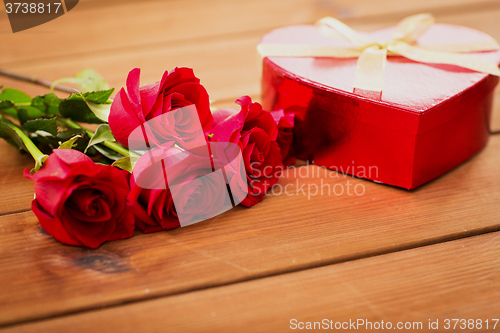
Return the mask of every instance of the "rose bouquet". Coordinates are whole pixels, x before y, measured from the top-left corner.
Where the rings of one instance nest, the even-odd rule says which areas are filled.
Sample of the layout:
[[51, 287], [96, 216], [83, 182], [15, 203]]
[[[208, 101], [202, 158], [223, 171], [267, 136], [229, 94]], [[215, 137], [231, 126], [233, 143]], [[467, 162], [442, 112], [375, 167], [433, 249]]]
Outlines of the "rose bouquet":
[[79, 84], [82, 92], [75, 91], [69, 98], [61, 99], [52, 93], [32, 98], [17, 90], [7, 88], [0, 91], [0, 136], [21, 151], [31, 153], [36, 165], [31, 171], [25, 169], [25, 176], [34, 181], [35, 197], [32, 203], [32, 209], [44, 230], [62, 243], [93, 248], [100, 246], [104, 242], [132, 237], [136, 228], [146, 233], [175, 228], [201, 221], [224, 212], [238, 204], [250, 207], [263, 200], [267, 191], [276, 184], [284, 167], [294, 163], [290, 148], [292, 140], [293, 115], [284, 115], [282, 110], [268, 112], [245, 95], [236, 101], [240, 109], [221, 109], [212, 113], [207, 92], [190, 68], [177, 68], [165, 73], [159, 82], [140, 87], [140, 69], [130, 71], [125, 87], [111, 100], [113, 89], [109, 89], [97, 73], [87, 70], [68, 81]]

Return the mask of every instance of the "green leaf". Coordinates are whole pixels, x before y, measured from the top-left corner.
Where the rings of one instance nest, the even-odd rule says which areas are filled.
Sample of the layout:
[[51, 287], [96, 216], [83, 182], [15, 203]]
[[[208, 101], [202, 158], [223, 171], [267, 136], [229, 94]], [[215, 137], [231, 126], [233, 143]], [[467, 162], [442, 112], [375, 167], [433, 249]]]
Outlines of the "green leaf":
[[[64, 100], [60, 103], [59, 110], [62, 116], [68, 118], [72, 119], [74, 121], [88, 123], [92, 123], [99, 124], [104, 122], [101, 119], [97, 118], [89, 107], [84, 99], [76, 95], [72, 95], [69, 99]], [[79, 98], [74, 98], [73, 96], [77, 96]]]
[[4, 138], [5, 140], [17, 148], [26, 150], [26, 148], [23, 143], [20, 137], [19, 136], [10, 125], [4, 122], [0, 122], [0, 137]]
[[97, 129], [92, 137], [91, 137], [89, 142], [85, 151], [86, 152], [88, 148], [97, 144], [101, 143], [105, 141], [115, 141], [115, 139], [111, 132], [110, 128], [108, 124], [101, 124]]
[[110, 112], [111, 104], [104, 104], [115, 89], [109, 89], [111, 90], [103, 91], [93, 92], [82, 94], [74, 95], [70, 96], [70, 99], [76, 99], [80, 98], [83, 99], [89, 108], [96, 117], [104, 122], [108, 122]]
[[[86, 149], [89, 139], [86, 133], [85, 129], [81, 128], [79, 129], [70, 129], [58, 132], [54, 139], [55, 139], [55, 143], [54, 148], [59, 147], [60, 141], [65, 142], [77, 135], [82, 136], [74, 142], [73, 148], [82, 152]], [[90, 149], [86, 155], [92, 155], [92, 151], [95, 155], [96, 153], [94, 149]]]
[[0, 101], [0, 112], [10, 116], [16, 119], [17, 119], [17, 111], [14, 106], [14, 104], [12, 101], [6, 100], [2, 100], [4, 101]]
[[50, 151], [57, 148], [59, 145], [60, 139], [57, 139], [57, 137], [45, 132], [37, 132], [37, 133], [31, 136], [31, 139], [36, 146], [40, 148], [40, 150], [46, 151]]
[[100, 153], [109, 159], [115, 161], [123, 157], [124, 156], [102, 145], [94, 145], [93, 148], [94, 148]]
[[19, 119], [21, 125], [22, 125], [26, 122], [32, 119], [30, 117], [27, 110], [25, 109], [18, 109], [20, 110], [16, 110], [16, 119]]
[[87, 105], [95, 116], [99, 119], [104, 122], [108, 122], [111, 106], [110, 104], [96, 104], [86, 101]]
[[9, 88], [5, 88], [0, 94], [0, 101], [4, 101], [6, 100], [11, 101], [16, 104], [27, 104], [31, 103], [32, 100], [30, 96], [29, 96], [23, 92], [15, 89]]
[[4, 120], [0, 122], [0, 136], [6, 139], [10, 143], [19, 148], [29, 152], [35, 161], [35, 167], [30, 171], [35, 172], [39, 170], [48, 157], [48, 155], [43, 154], [39, 149], [27, 135], [19, 128], [8, 120], [0, 116], [0, 120]]
[[114, 166], [123, 170], [125, 170], [131, 173], [132, 173], [133, 169], [132, 167], [131, 158], [129, 157], [124, 157], [122, 158], [121, 158], [112, 163], [112, 166]]
[[23, 107], [19, 107], [17, 113], [17, 117], [21, 123], [22, 124], [23, 124], [28, 121], [31, 120], [37, 119], [42, 117], [45, 116], [45, 113], [36, 107], [32, 106], [21, 106]]
[[14, 103], [12, 101], [8, 100], [4, 100], [0, 101], [0, 109], [9, 108], [14, 106]]
[[84, 98], [88, 101], [92, 103], [99, 104], [105, 104], [109, 99], [115, 88], [111, 88], [113, 89], [106, 90], [87, 92], [82, 94]]
[[44, 98], [41, 96], [36, 96], [32, 99], [31, 104], [31, 106], [35, 107], [45, 114], [47, 107], [44, 102]]
[[86, 96], [90, 96], [94, 101], [98, 101], [100, 103], [105, 99], [107, 100], [113, 90], [102, 91], [104, 92], [94, 92], [87, 94], [73, 94], [67, 99], [62, 101], [59, 107], [60, 113], [64, 116], [78, 122], [93, 123], [102, 123], [108, 121], [111, 105], [109, 104], [102, 104], [93, 103], [87, 100]]
[[69, 140], [65, 142], [60, 144], [58, 148], [59, 149], [71, 149], [74, 147], [76, 147], [76, 144], [75, 143], [78, 139], [83, 137], [83, 135], [76, 135], [70, 139]]
[[31, 100], [31, 105], [32, 107], [36, 107], [38, 109], [46, 115], [57, 115], [59, 112], [59, 106], [62, 100], [58, 98], [55, 94], [51, 93], [48, 94], [34, 97], [32, 101]]
[[85, 129], [81, 128], [77, 128], [79, 129], [70, 129], [63, 131], [58, 132], [56, 136], [56, 138], [60, 140], [61, 141], [66, 141], [70, 139], [76, 135], [80, 135], [85, 136], [86, 133]]
[[22, 127], [22, 129], [27, 131], [29, 132], [44, 131], [49, 133], [55, 136], [57, 133], [56, 117], [51, 119], [40, 119], [30, 120], [24, 123]]
[[[0, 110], [1, 112], [10, 116], [16, 119], [18, 118], [18, 111], [14, 104], [23, 104], [22, 108], [23, 107], [31, 108], [30, 104], [32, 100], [30, 96], [18, 90], [10, 88], [5, 88], [0, 94]], [[31, 109], [30, 113], [34, 113]]]
[[109, 89], [109, 86], [99, 73], [92, 69], [84, 69], [78, 73], [72, 78], [64, 78], [54, 81], [51, 90], [57, 84], [65, 82], [73, 83], [79, 85], [82, 92], [87, 92], [94, 91], [105, 90]]
[[46, 113], [48, 115], [55, 115], [59, 114], [59, 106], [62, 100], [55, 95], [56, 94], [50, 93], [43, 96], [43, 100], [46, 106], [47, 106]]

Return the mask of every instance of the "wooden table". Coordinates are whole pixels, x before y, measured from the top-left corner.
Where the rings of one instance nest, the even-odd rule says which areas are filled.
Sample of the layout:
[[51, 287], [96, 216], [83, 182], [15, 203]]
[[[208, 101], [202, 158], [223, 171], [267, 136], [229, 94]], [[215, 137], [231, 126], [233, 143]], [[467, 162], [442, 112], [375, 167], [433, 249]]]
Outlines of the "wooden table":
[[[480, 154], [456, 169], [412, 192], [328, 172], [302, 181], [307, 184], [362, 184], [366, 190], [363, 196], [272, 195], [251, 210], [240, 207], [203, 223], [167, 232], [135, 235], [132, 239], [108, 243], [95, 250], [62, 245], [43, 232], [29, 207], [33, 196], [33, 183], [23, 178], [22, 169], [33, 166], [31, 159], [1, 141], [0, 147], [0, 332], [278, 332], [291, 330], [292, 322], [319, 322], [325, 319], [340, 323], [361, 319], [372, 322], [410, 323], [421, 322], [424, 331], [438, 319], [441, 331], [447, 319], [489, 319], [489, 331], [500, 312], [500, 92], [497, 88], [490, 143]], [[249, 95], [258, 100], [260, 91], [255, 46], [265, 32], [283, 25], [311, 23], [326, 15], [336, 16], [354, 28], [368, 31], [396, 24], [402, 17], [419, 12], [432, 12], [440, 22], [464, 25], [481, 30], [500, 40], [500, 1], [496, 0], [357, 0], [249, 0], [169, 0], [82, 0], [74, 10], [56, 20], [24, 32], [12, 34], [4, 10], [1, 14], [0, 31], [1, 41], [0, 68], [53, 80], [72, 75], [86, 67], [97, 69], [113, 87], [123, 87], [128, 70], [141, 66], [143, 84], [159, 81], [164, 70], [180, 66], [192, 66], [208, 90], [215, 106], [230, 105], [238, 96]], [[44, 88], [0, 77], [0, 85], [22, 89], [33, 95], [47, 92]], [[279, 181], [294, 187], [297, 179], [292, 173]], [[304, 171], [317, 172], [316, 166], [303, 166]]]

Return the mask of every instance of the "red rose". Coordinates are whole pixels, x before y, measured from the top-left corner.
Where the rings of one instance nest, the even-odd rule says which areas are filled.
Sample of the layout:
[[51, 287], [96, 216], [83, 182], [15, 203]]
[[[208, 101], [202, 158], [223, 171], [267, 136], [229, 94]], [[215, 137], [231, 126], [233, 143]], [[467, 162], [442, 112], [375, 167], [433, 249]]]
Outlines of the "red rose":
[[104, 242], [132, 237], [134, 230], [134, 216], [127, 208], [127, 196], [130, 190], [128, 182], [129, 174], [114, 167], [95, 164], [90, 158], [78, 151], [70, 149], [55, 149], [38, 172], [31, 176], [26, 168], [25, 176], [35, 181], [35, 198], [32, 202], [32, 210], [38, 218], [43, 229], [61, 242], [67, 244], [96, 248]]
[[[135, 166], [130, 182], [131, 186], [129, 201], [137, 218], [136, 223], [138, 228], [147, 233], [167, 229], [177, 228], [181, 225], [180, 218], [188, 224], [200, 221], [217, 215], [226, 209], [222, 207], [231, 208], [231, 203], [227, 193], [226, 181], [223, 174], [213, 170], [225, 169], [228, 176], [228, 182], [235, 183], [238, 177], [231, 177], [237, 174], [237, 170], [228, 170], [231, 166], [216, 158], [211, 159], [205, 141], [196, 149], [187, 151], [177, 147], [166, 149], [159, 147], [153, 149], [141, 157]], [[213, 148], [212, 154], [216, 155]]]
[[[196, 107], [201, 126], [204, 131], [210, 131], [212, 124], [212, 117], [208, 95], [204, 87], [200, 84], [200, 80], [194, 76], [193, 70], [189, 68], [175, 68], [171, 73], [165, 72], [161, 82], [140, 87], [140, 69], [136, 68], [129, 73], [126, 84], [127, 92], [122, 88], [113, 101], [109, 117], [109, 124], [112, 132], [117, 141], [125, 147], [129, 147], [129, 136], [138, 127], [155, 118], [170, 111], [192, 105]], [[191, 137], [189, 131], [193, 131], [189, 125], [195, 123], [181, 117], [184, 113], [180, 112], [166, 120], [169, 124], [162, 124], [155, 129], [159, 131], [154, 133], [154, 137], [160, 141], [157, 145], [161, 144], [162, 138], [180, 137], [184, 139]], [[142, 136], [138, 140], [144, 140]]]
[[278, 133], [276, 141], [280, 147], [283, 164], [286, 168], [294, 164], [295, 164], [296, 159], [292, 150], [293, 135], [294, 117], [294, 113], [283, 114], [280, 110], [271, 112], [275, 118], [278, 118]]
[[249, 188], [247, 197], [241, 202], [245, 206], [250, 207], [261, 201], [268, 190], [277, 183], [283, 169], [282, 159], [279, 145], [276, 141], [278, 134], [278, 122], [283, 118], [283, 110], [272, 112], [264, 111], [259, 103], [252, 103], [251, 98], [247, 96], [243, 96], [235, 102], [242, 107], [239, 112], [226, 109], [218, 111], [214, 113], [215, 125], [211, 132], [212, 136], [211, 141], [238, 143], [242, 150], [243, 158], [248, 179]]

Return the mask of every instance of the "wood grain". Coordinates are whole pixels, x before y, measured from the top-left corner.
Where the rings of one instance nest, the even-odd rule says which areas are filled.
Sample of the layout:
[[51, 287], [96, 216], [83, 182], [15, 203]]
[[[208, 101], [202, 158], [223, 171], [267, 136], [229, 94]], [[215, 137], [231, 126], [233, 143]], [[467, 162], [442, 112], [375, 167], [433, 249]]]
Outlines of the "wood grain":
[[321, 0], [316, 1], [318, 7], [330, 12], [329, 14], [345, 21], [368, 21], [373, 20], [380, 21], [384, 21], [390, 18], [396, 18], [411, 15], [422, 12], [431, 12], [434, 14], [446, 13], [445, 14], [477, 11], [482, 9], [498, 7], [500, 4], [497, 0], [487, 0], [483, 1], [479, 0], [474, 1], [466, 0], [442, 0], [438, 1], [430, 0], [424, 0], [420, 1], [408, 0], [395, 1], [389, 0], [376, 1], [368, 0], [337, 0], [335, 1]]
[[[213, 0], [209, 2], [201, 0], [175, 0], [171, 1], [143, 1], [115, 2], [107, 6], [95, 6], [82, 0], [75, 9], [62, 17], [38, 27], [14, 34], [10, 33], [11, 29], [5, 11], [1, 12], [2, 19], [0, 26], [3, 42], [13, 47], [0, 55], [0, 65], [5, 66], [50, 58], [69, 58], [86, 54], [91, 55], [96, 52], [113, 50], [117, 53], [130, 47], [158, 46], [169, 47], [187, 42], [194, 43], [216, 36], [235, 35], [258, 31], [263, 32], [284, 25], [314, 22], [319, 16], [312, 0], [255, 0], [251, 1]], [[119, 23], [109, 17], [119, 17]]]
[[[73, 75], [85, 66], [95, 69], [103, 75], [110, 85], [119, 89], [124, 85], [127, 74], [132, 68], [138, 67], [142, 68], [142, 84], [157, 82], [165, 70], [170, 70], [177, 66], [193, 67], [196, 74], [207, 88], [212, 100], [221, 100], [235, 99], [243, 95], [259, 96], [260, 92], [260, 76], [255, 47], [263, 34], [273, 27], [264, 24], [258, 29], [223, 35], [217, 34], [197, 39], [183, 39], [171, 42], [142, 44], [130, 37], [130, 44], [122, 47], [101, 48], [94, 46], [91, 53], [81, 50], [69, 56], [66, 52], [73, 49], [66, 46], [70, 41], [65, 43], [65, 50], [55, 54], [49, 53], [44, 56], [6, 64], [10, 70], [46, 78], [52, 80]], [[500, 8], [495, 9], [478, 7], [474, 12], [437, 12], [437, 22], [449, 23], [468, 26], [485, 32], [500, 40], [500, 31], [497, 27], [496, 18], [500, 16]], [[286, 15], [291, 21], [279, 21], [280, 24], [310, 23], [321, 16], [307, 6], [294, 2], [288, 10], [295, 10], [301, 14]], [[381, 20], [355, 20], [349, 23], [353, 28], [364, 31], [371, 31], [396, 24], [402, 18], [398, 14]], [[31, 94], [40, 93], [40, 88], [28, 84], [6, 81], [0, 77], [0, 85], [10, 86], [23, 89]], [[500, 131], [500, 107], [497, 102], [494, 108], [492, 124], [492, 131]], [[27, 54], [22, 48], [26, 43], [15, 42], [7, 54]], [[248, 20], [255, 19], [258, 25], [257, 13], [241, 7], [241, 12], [250, 12]], [[153, 39], [162, 40], [162, 36], [155, 30]], [[88, 37], [91, 42], [80, 41], [84, 46], [95, 41]], [[42, 54], [49, 51], [42, 47], [43, 52], [37, 52], [32, 54]], [[126, 3], [128, 7], [138, 3]], [[146, 21], [154, 21], [154, 18], [149, 19], [142, 18]], [[225, 29], [231, 30], [229, 22]], [[60, 45], [53, 40], [53, 45]], [[146, 2], [151, 5], [157, 2]], [[40, 40], [37, 34], [34, 38]], [[59, 32], [54, 36], [60, 36]]]
[[7, 143], [2, 139], [0, 139], [0, 156], [2, 156], [0, 164], [0, 215], [1, 215], [29, 210], [33, 199], [33, 182], [23, 177], [23, 170], [26, 168], [33, 168], [34, 164], [33, 160], [30, 155], [26, 154], [21, 155], [17, 149]]
[[[500, 229], [500, 178], [494, 176], [500, 171], [500, 136], [493, 136], [487, 148], [476, 157], [458, 168], [434, 181], [411, 192], [341, 175], [313, 166], [301, 167], [280, 180], [281, 187], [289, 185], [287, 195], [272, 195], [252, 209], [238, 208], [202, 223], [171, 231], [146, 235], [140, 234], [128, 240], [111, 242], [94, 251], [61, 245], [47, 235], [41, 234], [36, 218], [29, 212], [0, 217], [0, 268], [0, 323], [5, 324], [50, 316], [113, 304], [178, 293], [350, 260], [472, 235]], [[323, 183], [340, 193], [340, 187], [345, 188], [342, 195], [313, 194]], [[363, 196], [352, 195], [355, 185], [366, 190]]]
[[[81, 1], [76, 9], [55, 20], [29, 30], [12, 34], [6, 13], [1, 11], [0, 31], [4, 44], [12, 46], [0, 55], [0, 64], [4, 66], [29, 60], [56, 57], [70, 57], [83, 53], [92, 53], [96, 51], [125, 48], [132, 46], [159, 44], [169, 46], [188, 41], [195, 43], [205, 38], [253, 32], [264, 32], [284, 25], [310, 23], [326, 15], [331, 15], [347, 20], [361, 19], [366, 20], [366, 16], [386, 20], [387, 16], [399, 19], [403, 16], [421, 11], [469, 12], [472, 5], [475, 10], [500, 6], [498, 0], [483, 0], [479, 2], [474, 0], [408, 1], [382, 0], [375, 2], [367, 0], [356, 1], [294, 0], [261, 0], [247, 1], [215, 0], [208, 2], [201, 0], [141, 1], [91, 0], [93, 1]], [[120, 18], [120, 24], [109, 18], [112, 16]]]
[[[490, 234], [329, 266], [190, 293], [64, 317], [0, 330], [3, 333], [40, 332], [94, 332], [104, 328], [108, 332], [290, 332], [292, 318], [304, 323], [330, 321], [343, 323], [360, 319], [372, 323], [384, 321], [386, 328], [389, 321], [394, 329], [399, 322], [420, 325], [409, 331], [429, 331], [429, 320], [438, 322], [440, 331], [463, 332], [458, 329], [445, 330], [446, 319], [489, 319], [489, 331], [494, 332], [492, 318], [499, 318], [500, 298], [500, 289], [494, 287], [500, 283], [499, 257], [500, 253], [500, 232]], [[484, 321], [481, 328], [473, 331], [487, 331]], [[362, 324], [359, 329], [365, 331], [367, 324]]]

